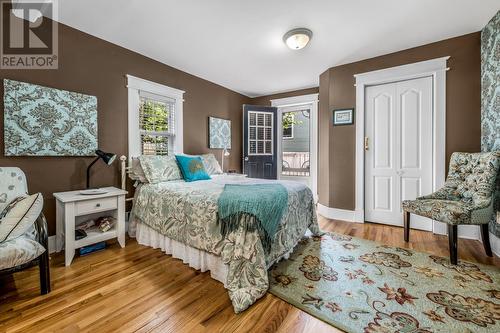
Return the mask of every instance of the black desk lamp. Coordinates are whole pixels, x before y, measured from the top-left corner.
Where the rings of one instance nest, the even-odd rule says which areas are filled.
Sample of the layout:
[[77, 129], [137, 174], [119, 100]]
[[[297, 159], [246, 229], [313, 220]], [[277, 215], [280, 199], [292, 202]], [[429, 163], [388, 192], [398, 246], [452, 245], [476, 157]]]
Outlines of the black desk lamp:
[[108, 153], [104, 152], [101, 150], [97, 149], [95, 152], [97, 156], [95, 160], [89, 165], [87, 169], [87, 173], [86, 188], [89, 189], [90, 185], [90, 170], [93, 165], [100, 159], [102, 159], [107, 165], [111, 165], [114, 161], [116, 159], [116, 155], [112, 153]]

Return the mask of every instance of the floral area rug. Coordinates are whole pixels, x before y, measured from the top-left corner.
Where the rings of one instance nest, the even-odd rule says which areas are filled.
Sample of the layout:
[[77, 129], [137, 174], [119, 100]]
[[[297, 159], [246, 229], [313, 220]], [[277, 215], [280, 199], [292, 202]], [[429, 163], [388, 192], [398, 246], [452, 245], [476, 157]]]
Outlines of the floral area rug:
[[425, 332], [500, 332], [500, 268], [461, 261], [455, 266], [450, 264], [449, 259], [401, 248], [387, 246], [370, 241], [333, 233], [327, 233], [320, 237], [303, 238], [290, 258], [275, 265], [270, 272], [271, 293], [318, 318], [344, 331], [369, 333], [382, 332], [420, 333]]

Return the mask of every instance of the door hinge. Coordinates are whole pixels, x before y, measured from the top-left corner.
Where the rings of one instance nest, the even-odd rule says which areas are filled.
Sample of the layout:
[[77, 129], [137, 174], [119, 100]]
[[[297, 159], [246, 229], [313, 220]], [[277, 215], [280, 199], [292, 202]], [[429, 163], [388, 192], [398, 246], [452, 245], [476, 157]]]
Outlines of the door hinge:
[[370, 138], [366, 137], [364, 139], [364, 147], [365, 151], [368, 151], [369, 149], [369, 139]]

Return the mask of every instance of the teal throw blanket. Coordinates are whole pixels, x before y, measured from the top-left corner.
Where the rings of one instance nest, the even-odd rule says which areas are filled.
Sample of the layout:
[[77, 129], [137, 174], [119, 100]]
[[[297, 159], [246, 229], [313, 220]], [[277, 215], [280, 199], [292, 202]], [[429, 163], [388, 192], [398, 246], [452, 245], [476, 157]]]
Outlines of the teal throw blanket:
[[288, 203], [288, 193], [285, 187], [279, 184], [252, 184], [246, 185], [226, 184], [223, 191], [218, 200], [218, 212], [222, 235], [224, 236], [236, 230], [242, 225], [248, 231], [258, 231], [265, 251], [269, 252], [280, 222]]

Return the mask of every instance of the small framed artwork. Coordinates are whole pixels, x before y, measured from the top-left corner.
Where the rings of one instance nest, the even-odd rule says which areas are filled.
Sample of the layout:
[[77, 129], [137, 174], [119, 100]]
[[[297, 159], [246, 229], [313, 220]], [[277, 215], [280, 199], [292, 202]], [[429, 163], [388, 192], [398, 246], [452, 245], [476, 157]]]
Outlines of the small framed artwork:
[[213, 117], [209, 117], [209, 148], [214, 149], [231, 149], [231, 120], [229, 120]]
[[345, 125], [352, 125], [354, 122], [354, 108], [350, 108], [352, 109], [341, 109], [333, 110], [333, 124], [334, 126]]

